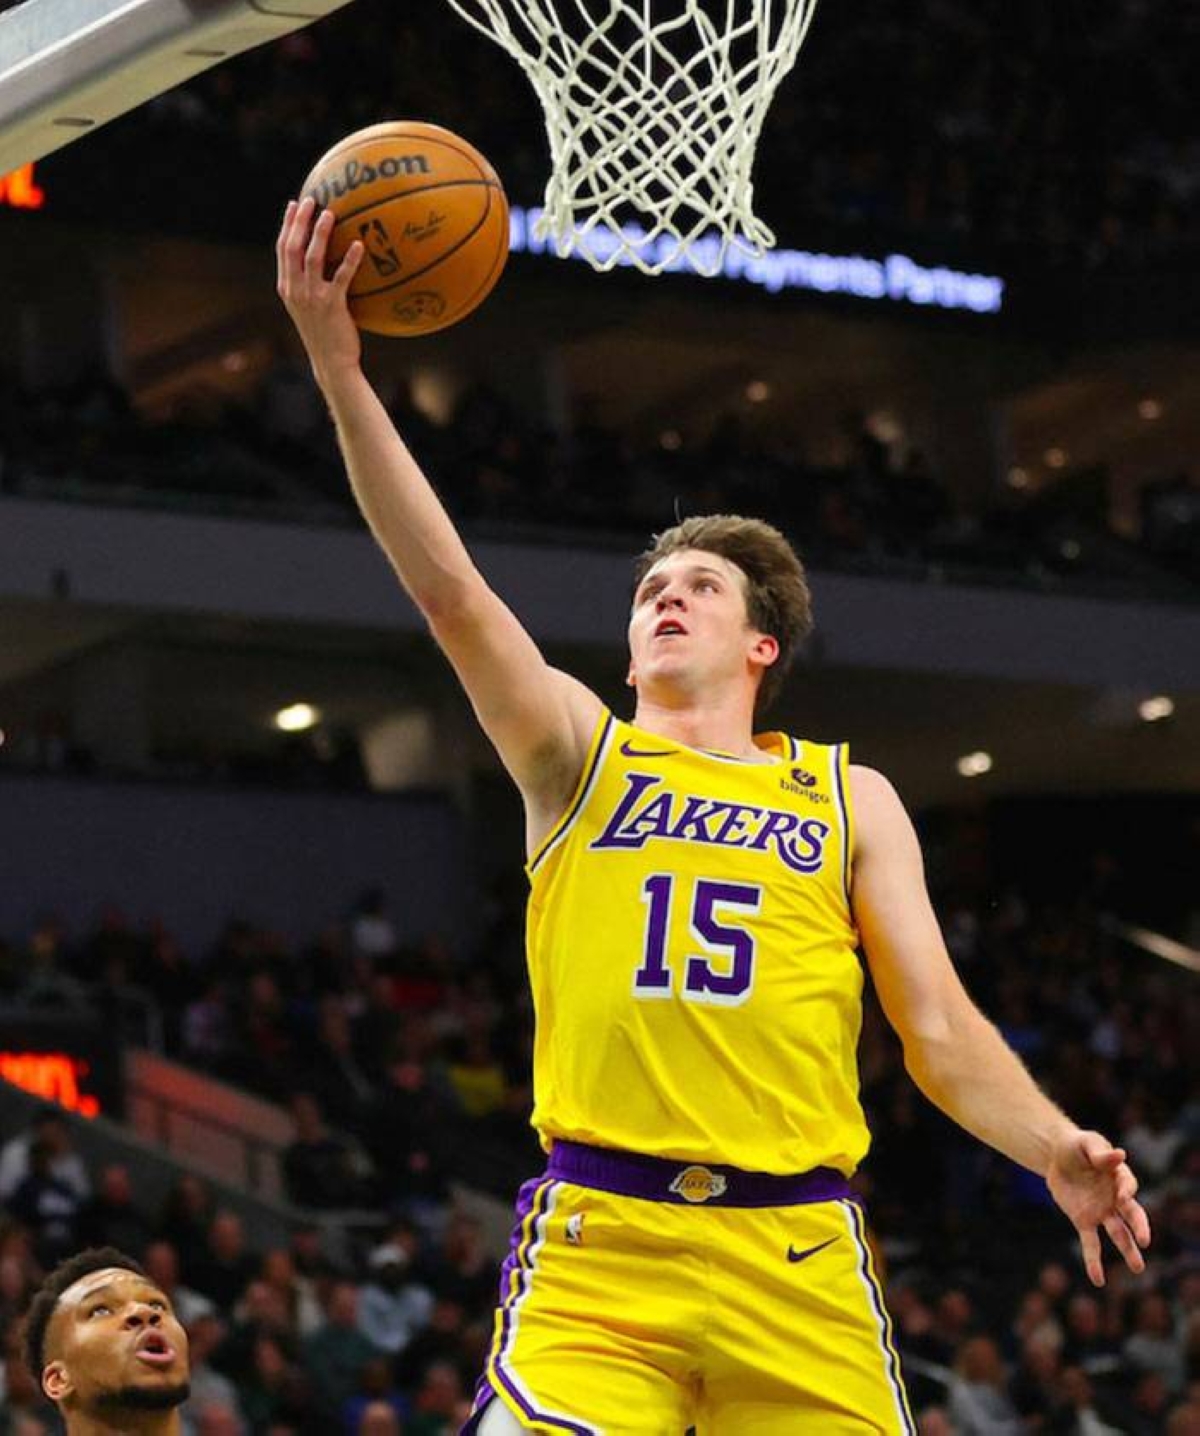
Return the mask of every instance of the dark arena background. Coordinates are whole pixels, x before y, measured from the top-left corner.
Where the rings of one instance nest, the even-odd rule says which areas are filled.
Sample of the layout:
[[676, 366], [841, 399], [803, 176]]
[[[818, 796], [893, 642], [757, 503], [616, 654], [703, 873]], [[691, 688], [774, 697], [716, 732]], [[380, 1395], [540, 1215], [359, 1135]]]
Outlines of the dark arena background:
[[190, 1327], [195, 1371], [187, 1436], [437, 1436], [457, 1430], [483, 1357], [514, 1190], [540, 1163], [528, 1122], [531, 1019], [522, 952], [524, 882], [519, 804], [450, 674], [356, 515], [323, 406], [274, 289], [273, 241], [282, 209], [318, 155], [350, 130], [393, 116], [429, 119], [461, 133], [493, 160], [514, 206], [514, 255], [480, 312], [442, 335], [368, 343], [367, 368], [485, 569], [550, 656], [626, 713], [623, 642], [631, 556], [679, 514], [740, 510], [780, 524], [810, 566], [818, 624], [772, 724], [832, 741], [891, 776], [917, 820], [945, 938], [967, 987], [1058, 1102], [1129, 1149], [1156, 1232], [1146, 1275], [1087, 1285], [1070, 1228], [1037, 1181], [958, 1132], [917, 1095], [872, 1000], [860, 1058], [874, 1145], [860, 1175], [915, 1410], [924, 1435], [1200, 1433], [1200, 110], [1194, 101], [1200, 11], [1168, 0], [942, 0], [914, 15], [882, 0], [826, 1], [768, 117], [755, 171], [755, 205], [779, 238], [775, 256], [722, 277], [601, 273], [551, 255], [531, 232], [548, 165], [537, 102], [518, 68], [438, 0], [358, 0], [327, 19], [219, 65], [0, 182], [0, 1433], [43, 1436], [59, 1426], [20, 1364], [19, 1319], [44, 1270], [87, 1242], [113, 1242], [143, 1259]]

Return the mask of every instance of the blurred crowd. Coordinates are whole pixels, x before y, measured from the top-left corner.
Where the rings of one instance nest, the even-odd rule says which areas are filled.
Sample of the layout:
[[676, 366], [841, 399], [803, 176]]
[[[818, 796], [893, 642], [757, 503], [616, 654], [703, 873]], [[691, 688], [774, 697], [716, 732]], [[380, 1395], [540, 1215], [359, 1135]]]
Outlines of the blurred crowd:
[[[1085, 12], [1023, 0], [940, 0], [923, 8], [919, 25], [883, 0], [862, 0], [851, 10], [820, 6], [796, 70], [784, 83], [767, 117], [755, 175], [756, 201], [785, 244], [816, 248], [825, 233], [974, 254], [1023, 253], [1037, 265], [1149, 267], [1200, 238], [1200, 142], [1189, 62], [1200, 36], [1195, 7], [1161, 0], [1097, 0]], [[515, 200], [539, 202], [549, 169], [540, 109], [519, 67], [438, 0], [394, 6], [389, 0], [360, 0], [323, 23], [214, 69], [51, 163], [93, 194], [113, 167], [97, 157], [134, 159], [160, 225], [176, 220], [190, 232], [197, 221], [190, 194], [196, 173], [218, 175], [226, 200], [214, 222], [234, 227], [261, 224], [331, 143], [358, 127], [398, 115], [434, 120], [474, 140], [495, 163]]]
[[[983, 508], [968, 508], [920, 450], [853, 409], [840, 416], [840, 462], [817, 463], [789, 436], [728, 411], [702, 439], [667, 428], [651, 443], [598, 422], [585, 403], [572, 427], [558, 433], [541, 425], [493, 389], [477, 384], [464, 390], [443, 423], [417, 406], [404, 382], [383, 393], [390, 413], [458, 520], [470, 529], [585, 543], [639, 544], [681, 512], [748, 512], [780, 525], [812, 565], [896, 572], [913, 577], [965, 576], [1050, 589], [1087, 587], [1114, 595], [1194, 598], [1200, 581], [1200, 476], [1181, 471], [1144, 484], [1137, 536], [1118, 535], [1113, 528], [1109, 473], [1102, 467], [1067, 474], [1042, 491], [1007, 489]], [[325, 407], [304, 363], [280, 357], [242, 401], [200, 395], [169, 419], [145, 419], [114, 379], [97, 372], [63, 389], [24, 393], [16, 381], [0, 386], [0, 492], [239, 513], [335, 524], [359, 521]]]
[[[10, 1430], [36, 1436], [39, 1407], [15, 1357], [16, 1318], [41, 1270], [85, 1241], [112, 1241], [143, 1257], [177, 1301], [192, 1332], [198, 1380], [187, 1429], [198, 1436], [429, 1433], [454, 1430], [488, 1338], [496, 1270], [476, 1224], [453, 1205], [458, 1182], [510, 1201], [519, 1182], [539, 1169], [540, 1157], [528, 1128], [530, 1025], [517, 904], [497, 899], [474, 955], [459, 961], [405, 929], [377, 891], [365, 892], [344, 919], [299, 949], [270, 933], [233, 921], [210, 952], [185, 954], [165, 930], [137, 931], [112, 912], [90, 933], [72, 939], [52, 923], [0, 950], [0, 1000], [63, 1006], [87, 1001], [85, 978], [109, 992], [134, 983], [161, 1005], [169, 1054], [289, 1107], [295, 1136], [281, 1156], [289, 1199], [315, 1219], [299, 1228], [289, 1251], [250, 1251], [235, 1215], [215, 1208], [202, 1183], [184, 1176], [165, 1212], [141, 1209], [129, 1173], [119, 1166], [88, 1172], [52, 1111], [0, 1150], [0, 1309]], [[1105, 923], [1121, 878], [1101, 860], [1074, 891], [1043, 898], [1015, 888], [970, 897], [946, 890], [938, 901], [948, 942], [969, 989], [1063, 1108], [1127, 1146], [1156, 1231], [1146, 1276], [1132, 1281], [1114, 1262], [1104, 1291], [1087, 1286], [1071, 1231], [1038, 1181], [959, 1132], [914, 1092], [878, 1007], [869, 1004], [861, 1048], [863, 1089], [875, 1143], [857, 1183], [868, 1204], [912, 1395], [926, 1436], [1055, 1432], [1070, 1436], [1194, 1436], [1200, 1428], [1200, 993], [1194, 975], [1119, 944]], [[377, 1214], [378, 1229], [337, 1261], [322, 1250], [315, 1218], [366, 1206]]]

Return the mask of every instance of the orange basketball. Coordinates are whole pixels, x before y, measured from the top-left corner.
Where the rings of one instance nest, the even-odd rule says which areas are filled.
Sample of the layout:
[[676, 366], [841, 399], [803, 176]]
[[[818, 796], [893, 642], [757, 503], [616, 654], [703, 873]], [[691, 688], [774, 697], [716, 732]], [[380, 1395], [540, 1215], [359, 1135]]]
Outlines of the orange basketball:
[[509, 249], [509, 211], [499, 179], [487, 160], [465, 140], [437, 125], [400, 119], [366, 128], [343, 139], [317, 162], [301, 189], [337, 216], [329, 246], [330, 265], [336, 265], [356, 238], [367, 250], [349, 292], [349, 308], [359, 328], [379, 334], [409, 336], [431, 333], [452, 325], [473, 311], [493, 288], [503, 269]]

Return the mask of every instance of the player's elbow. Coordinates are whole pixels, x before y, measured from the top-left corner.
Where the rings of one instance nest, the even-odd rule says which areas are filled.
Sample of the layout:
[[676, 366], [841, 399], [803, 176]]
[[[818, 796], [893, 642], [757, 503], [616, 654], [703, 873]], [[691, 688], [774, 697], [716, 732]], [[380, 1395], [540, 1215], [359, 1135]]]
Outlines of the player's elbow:
[[970, 1068], [979, 1051], [980, 1029], [989, 1025], [972, 1003], [964, 997], [961, 1001], [948, 1001], [929, 1008], [905, 1026], [901, 1033], [906, 1071], [919, 1088], [936, 1102], [940, 1094], [953, 1087]]

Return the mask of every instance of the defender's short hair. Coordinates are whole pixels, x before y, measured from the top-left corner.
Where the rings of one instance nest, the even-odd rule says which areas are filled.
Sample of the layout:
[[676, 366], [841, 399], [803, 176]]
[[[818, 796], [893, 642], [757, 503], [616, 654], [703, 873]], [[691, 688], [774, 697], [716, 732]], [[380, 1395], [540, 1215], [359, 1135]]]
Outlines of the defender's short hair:
[[63, 1262], [48, 1275], [35, 1295], [27, 1312], [24, 1325], [24, 1353], [26, 1364], [40, 1390], [45, 1361], [45, 1348], [47, 1329], [61, 1296], [80, 1279], [94, 1272], [112, 1268], [126, 1270], [146, 1279], [147, 1274], [143, 1267], [128, 1255], [113, 1247], [88, 1248]]
[[636, 560], [634, 591], [657, 562], [680, 550], [693, 549], [715, 553], [736, 565], [747, 576], [747, 614], [752, 627], [775, 638], [780, 648], [778, 660], [764, 671], [756, 703], [756, 712], [765, 709], [777, 697], [799, 644], [812, 630], [811, 598], [803, 565], [786, 537], [776, 528], [762, 520], [734, 515], [691, 516], [653, 538], [651, 546]]

